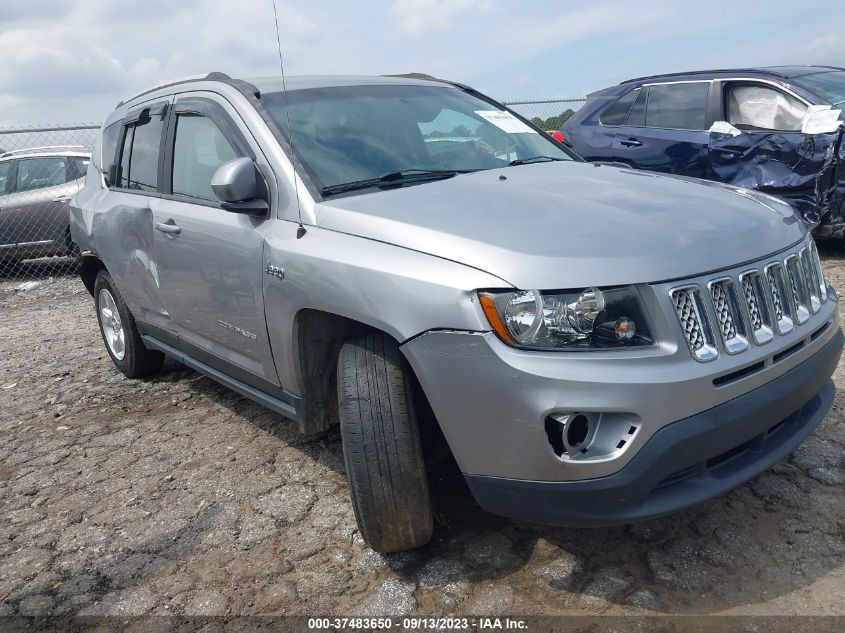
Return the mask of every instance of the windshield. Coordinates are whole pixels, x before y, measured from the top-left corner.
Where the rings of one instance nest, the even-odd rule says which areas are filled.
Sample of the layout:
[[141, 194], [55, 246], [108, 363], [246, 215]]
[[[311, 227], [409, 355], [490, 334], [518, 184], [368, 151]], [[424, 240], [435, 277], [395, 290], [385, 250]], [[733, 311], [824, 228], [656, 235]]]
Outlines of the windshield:
[[[516, 161], [541, 157], [558, 160], [571, 160], [572, 156], [546, 135], [538, 132], [508, 112], [452, 86], [394, 85], [365, 85], [288, 91], [289, 114], [295, 152], [318, 189], [325, 190], [343, 184], [380, 178], [393, 172], [426, 171], [473, 171], [505, 167]], [[261, 101], [282, 131], [287, 129], [284, 93], [262, 93]], [[420, 182], [419, 178], [408, 181]]]
[[796, 78], [792, 81], [810, 91], [829, 102], [841, 110], [845, 111], [845, 71], [828, 72], [817, 73]]

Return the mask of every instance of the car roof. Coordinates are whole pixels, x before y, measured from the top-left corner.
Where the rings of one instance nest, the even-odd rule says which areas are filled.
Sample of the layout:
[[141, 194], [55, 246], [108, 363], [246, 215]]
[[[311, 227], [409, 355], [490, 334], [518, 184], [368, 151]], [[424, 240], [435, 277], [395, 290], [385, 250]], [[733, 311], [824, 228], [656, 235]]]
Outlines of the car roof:
[[90, 158], [92, 152], [89, 148], [82, 146], [48, 146], [46, 147], [37, 147], [12, 150], [0, 153], [0, 161], [6, 161], [19, 158], [46, 157], [66, 157], [64, 156]]
[[681, 72], [644, 76], [623, 81], [619, 85], [637, 82], [670, 78], [677, 80], [688, 77], [693, 78], [704, 76], [710, 76], [733, 75], [741, 73], [745, 74], [766, 75], [787, 79], [801, 76], [826, 72], [845, 70], [845, 68], [832, 66], [808, 66], [784, 66], [754, 67], [727, 69], [716, 69]]

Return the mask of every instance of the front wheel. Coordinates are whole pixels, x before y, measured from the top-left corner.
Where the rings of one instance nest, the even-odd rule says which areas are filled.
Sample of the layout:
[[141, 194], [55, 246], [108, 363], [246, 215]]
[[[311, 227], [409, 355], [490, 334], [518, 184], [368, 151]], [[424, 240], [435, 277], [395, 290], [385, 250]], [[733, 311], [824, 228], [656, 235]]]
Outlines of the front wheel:
[[122, 298], [116, 289], [110, 276], [105, 270], [101, 270], [97, 276], [94, 287], [94, 293], [97, 316], [101, 334], [107, 350], [115, 366], [128, 378], [135, 378], [151, 374], [159, 370], [163, 362], [164, 356], [161, 352], [147, 349], [144, 345], [132, 315]]
[[356, 519], [363, 538], [376, 551], [386, 553], [406, 550], [422, 546], [430, 540], [433, 524], [426, 473], [414, 401], [413, 381], [410, 370], [395, 341], [382, 333], [372, 331], [353, 336], [342, 347], [338, 358], [337, 381], [341, 432], [345, 465]]

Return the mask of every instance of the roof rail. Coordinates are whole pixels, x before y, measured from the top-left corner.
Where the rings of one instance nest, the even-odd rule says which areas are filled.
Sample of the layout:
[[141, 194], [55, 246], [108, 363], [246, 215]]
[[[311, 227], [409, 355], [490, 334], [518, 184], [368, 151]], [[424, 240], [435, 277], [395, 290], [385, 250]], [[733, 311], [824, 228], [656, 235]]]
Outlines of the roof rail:
[[240, 80], [234, 79], [225, 73], [216, 71], [201, 75], [193, 75], [180, 78], [162, 84], [156, 85], [134, 94], [118, 103], [116, 109], [142, 96], [164, 88], [182, 84], [203, 81], [216, 81], [230, 85], [241, 91], [246, 89], [254, 93], [256, 97], [260, 97], [260, 92], [253, 84]]
[[52, 152], [70, 152], [91, 153], [91, 149], [88, 147], [80, 145], [69, 145], [65, 146], [59, 145], [54, 146], [45, 146], [10, 150], [0, 153], [0, 158], [8, 157], [23, 154]]
[[[691, 76], [697, 75], [719, 73], [727, 72], [731, 73], [740, 72], [763, 72], [761, 68], [735, 68], [733, 69], [718, 69], [691, 71], [683, 72], [665, 73], [639, 77], [630, 79], [620, 82], [622, 84], [648, 80], [692, 75]], [[768, 70], [766, 72], [783, 77], [786, 76], [779, 73]]]
[[793, 66], [782, 66], [753, 67], [745, 68], [715, 69], [668, 73], [645, 76], [625, 80], [619, 83], [623, 84], [653, 79], [657, 79], [682, 76], [721, 73], [736, 73], [740, 72], [761, 73], [765, 73], [777, 76], [783, 78], [788, 78], [792, 75], [790, 75], [778, 70], [782, 68], [797, 68], [802, 67], [810, 69], [845, 70], [845, 68], [833, 66], [819, 65]]

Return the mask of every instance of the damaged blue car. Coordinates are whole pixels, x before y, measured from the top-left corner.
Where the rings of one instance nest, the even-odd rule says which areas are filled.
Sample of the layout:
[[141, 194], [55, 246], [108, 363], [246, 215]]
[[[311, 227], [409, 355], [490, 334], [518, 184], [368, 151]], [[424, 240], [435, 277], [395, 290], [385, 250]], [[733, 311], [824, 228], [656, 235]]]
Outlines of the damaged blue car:
[[817, 238], [845, 238], [845, 149], [842, 142], [845, 101], [845, 68], [822, 66], [785, 66], [777, 67], [701, 71], [636, 78], [589, 95], [587, 103], [563, 125], [564, 142], [587, 160], [623, 163], [634, 168], [701, 178], [773, 194], [789, 202], [814, 228]]

